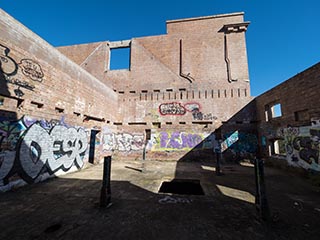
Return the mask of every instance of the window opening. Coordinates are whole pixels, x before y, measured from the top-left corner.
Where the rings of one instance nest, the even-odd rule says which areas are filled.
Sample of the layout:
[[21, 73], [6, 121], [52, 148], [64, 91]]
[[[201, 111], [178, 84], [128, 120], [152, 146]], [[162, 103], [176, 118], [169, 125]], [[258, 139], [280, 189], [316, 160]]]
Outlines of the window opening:
[[126, 69], [130, 69], [130, 47], [124, 47], [120, 48], [111, 48], [110, 51], [110, 70], [117, 70]]

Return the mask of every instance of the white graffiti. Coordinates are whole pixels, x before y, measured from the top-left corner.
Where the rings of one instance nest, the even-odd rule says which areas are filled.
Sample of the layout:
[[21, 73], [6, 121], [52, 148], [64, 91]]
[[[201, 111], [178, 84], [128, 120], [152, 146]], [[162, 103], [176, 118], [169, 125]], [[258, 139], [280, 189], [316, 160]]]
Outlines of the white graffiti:
[[79, 168], [83, 168], [83, 161], [82, 156], [87, 148], [88, 144], [86, 133], [83, 129], [68, 128], [64, 126], [59, 125], [52, 128], [50, 133], [40, 126], [35, 124], [29, 128], [24, 137], [19, 150], [19, 157], [21, 166], [25, 173], [33, 180], [38, 177], [45, 165], [47, 166], [49, 171], [53, 173], [60, 169], [65, 171], [69, 170], [74, 163]]
[[126, 133], [121, 133], [115, 134], [113, 133], [103, 134], [103, 150], [106, 151], [110, 151], [117, 150], [123, 152], [134, 151], [138, 151], [143, 149], [144, 145], [144, 136], [142, 135], [138, 135]]
[[192, 202], [192, 200], [185, 198], [177, 197], [165, 196], [165, 197], [161, 199], [160, 198], [158, 202], [161, 204], [171, 204], [182, 203], [186, 203], [188, 204]]

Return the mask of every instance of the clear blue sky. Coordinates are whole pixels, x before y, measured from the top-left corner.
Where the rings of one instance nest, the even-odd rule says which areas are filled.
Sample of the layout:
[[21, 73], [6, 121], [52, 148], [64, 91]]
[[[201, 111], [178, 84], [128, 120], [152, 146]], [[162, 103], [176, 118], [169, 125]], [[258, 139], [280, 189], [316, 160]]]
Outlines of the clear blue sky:
[[88, 0], [0, 0], [0, 7], [23, 24], [54, 46], [59, 46], [110, 40], [124, 40], [136, 37], [165, 34], [165, 20], [203, 16], [243, 11], [245, 13], [245, 20], [251, 22], [246, 35], [252, 96], [256, 96], [271, 88], [320, 61], [320, 0], [184, 0], [163, 0], [159, 1], [145, 0]]

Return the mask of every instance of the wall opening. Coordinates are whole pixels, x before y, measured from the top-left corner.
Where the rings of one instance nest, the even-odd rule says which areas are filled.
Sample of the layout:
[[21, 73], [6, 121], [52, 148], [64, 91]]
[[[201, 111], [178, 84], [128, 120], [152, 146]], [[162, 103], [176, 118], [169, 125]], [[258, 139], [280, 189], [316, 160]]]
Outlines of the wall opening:
[[110, 48], [110, 70], [113, 70], [130, 69], [130, 47], [123, 47], [119, 48]]
[[269, 154], [270, 156], [275, 155], [281, 155], [285, 156], [286, 154], [285, 140], [283, 139], [274, 139], [276, 140], [271, 140], [271, 142], [269, 146]]
[[170, 182], [163, 182], [159, 190], [159, 193], [168, 193], [186, 195], [204, 195], [204, 192], [200, 184], [200, 180], [186, 179], [175, 179]]

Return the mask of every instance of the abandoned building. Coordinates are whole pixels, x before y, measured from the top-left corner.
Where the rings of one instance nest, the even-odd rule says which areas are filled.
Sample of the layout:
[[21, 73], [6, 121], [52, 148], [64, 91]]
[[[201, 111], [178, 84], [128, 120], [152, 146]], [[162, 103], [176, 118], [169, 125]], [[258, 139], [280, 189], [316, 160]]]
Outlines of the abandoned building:
[[[282, 164], [286, 164], [308, 170], [319, 171], [320, 107], [319, 90], [320, 64], [317, 64], [257, 97], [251, 96], [246, 47], [245, 34], [249, 25], [242, 12], [194, 18], [166, 21], [167, 33], [163, 35], [136, 38], [113, 42], [107, 41], [55, 48], [6, 13], [0, 10], [0, 177], [0, 191], [6, 191], [25, 184], [42, 181], [50, 177], [78, 170], [89, 164], [99, 163], [104, 157], [112, 155], [113, 159], [194, 161], [203, 160], [215, 160], [215, 147], [221, 151], [223, 161], [232, 162], [259, 157]], [[112, 69], [113, 54], [120, 49], [125, 49], [130, 52], [127, 69]]]

